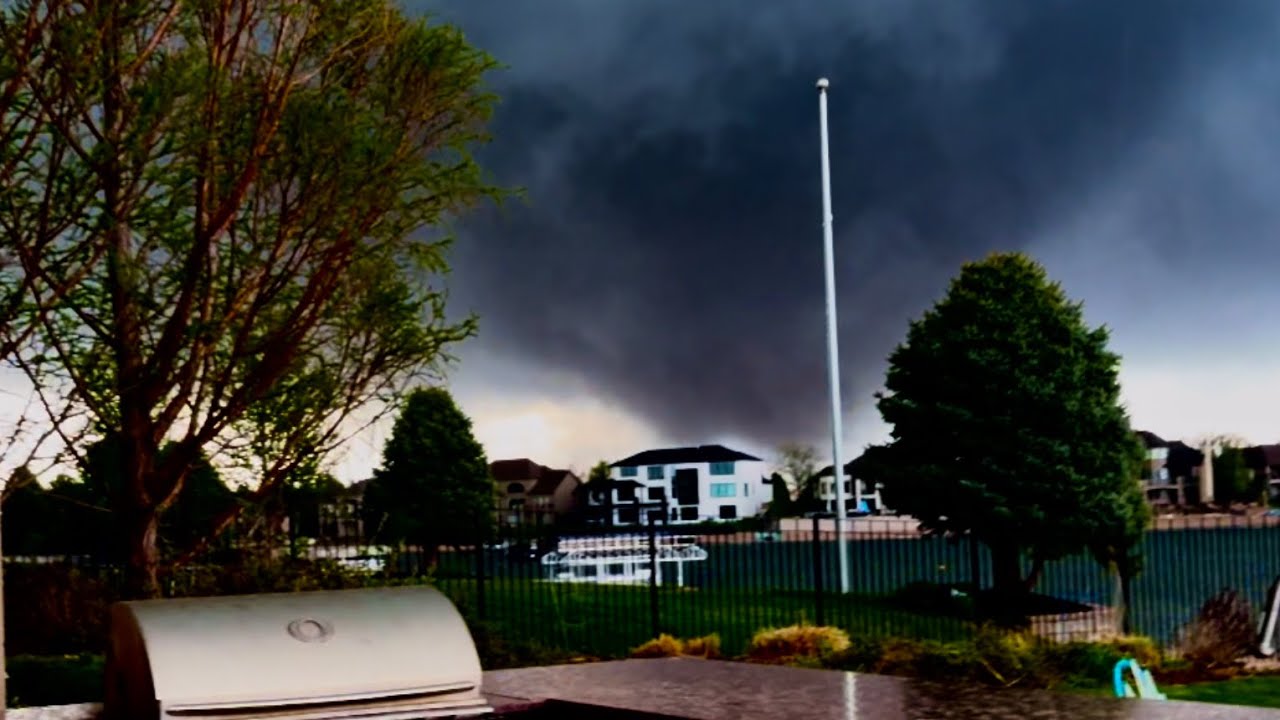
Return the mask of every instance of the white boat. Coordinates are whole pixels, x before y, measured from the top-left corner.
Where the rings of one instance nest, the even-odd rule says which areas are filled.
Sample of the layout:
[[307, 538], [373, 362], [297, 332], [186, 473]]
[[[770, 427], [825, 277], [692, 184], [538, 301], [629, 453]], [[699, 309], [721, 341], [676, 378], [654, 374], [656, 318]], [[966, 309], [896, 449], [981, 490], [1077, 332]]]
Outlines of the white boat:
[[[560, 540], [555, 550], [543, 556], [540, 563], [548, 569], [548, 579], [557, 582], [575, 582], [605, 584], [647, 584], [653, 579], [658, 585], [671, 581], [679, 587], [684, 587], [684, 565], [689, 562], [705, 561], [708, 555], [693, 536], [656, 535], [651, 549], [647, 534], [565, 538]], [[655, 578], [650, 559], [656, 560], [658, 572]]]

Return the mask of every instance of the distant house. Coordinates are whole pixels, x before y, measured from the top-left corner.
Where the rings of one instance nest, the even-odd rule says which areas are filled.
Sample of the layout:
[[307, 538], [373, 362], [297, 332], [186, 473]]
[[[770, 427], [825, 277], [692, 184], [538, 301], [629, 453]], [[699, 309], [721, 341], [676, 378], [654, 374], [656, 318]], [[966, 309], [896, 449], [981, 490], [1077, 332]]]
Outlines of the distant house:
[[1271, 444], [1250, 447], [1243, 449], [1244, 462], [1254, 473], [1259, 480], [1265, 480], [1268, 491], [1268, 499], [1273, 499], [1280, 495], [1280, 444]]
[[314, 529], [316, 539], [332, 542], [344, 542], [359, 543], [364, 541], [364, 520], [362, 510], [364, 493], [369, 481], [361, 480], [337, 490], [329, 497], [319, 503], [317, 509], [317, 525]]
[[[884, 507], [881, 495], [881, 484], [868, 477], [865, 469], [866, 463], [864, 454], [845, 464], [844, 481], [845, 505], [846, 515], [869, 513], [882, 514], [890, 512]], [[822, 512], [834, 514], [837, 510], [837, 500], [833, 466], [827, 465], [817, 475], [818, 482], [816, 498]]]
[[771, 498], [762, 459], [719, 445], [703, 445], [643, 451], [611, 464], [611, 475], [608, 481], [598, 481], [586, 487], [587, 510], [596, 521], [611, 525], [633, 525], [647, 522], [649, 518], [676, 524], [713, 520], [731, 520], [758, 515]]
[[1147, 455], [1142, 478], [1148, 502], [1158, 506], [1182, 506], [1199, 501], [1199, 485], [1200, 469], [1205, 459], [1204, 453], [1180, 441], [1167, 441], [1155, 434], [1147, 431], [1137, 431], [1137, 435], [1147, 450]]
[[582, 482], [572, 471], [561, 469], [553, 469], [525, 458], [496, 461], [490, 464], [490, 471], [494, 481], [499, 506], [498, 515], [500, 522], [510, 525], [532, 523], [551, 524], [573, 512]]

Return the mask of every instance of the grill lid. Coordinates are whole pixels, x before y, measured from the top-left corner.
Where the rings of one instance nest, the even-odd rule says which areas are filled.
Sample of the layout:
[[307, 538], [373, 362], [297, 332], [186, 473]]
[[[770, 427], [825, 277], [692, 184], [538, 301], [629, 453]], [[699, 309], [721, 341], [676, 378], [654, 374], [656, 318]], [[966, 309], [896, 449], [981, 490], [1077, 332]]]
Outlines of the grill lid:
[[109, 717], [222, 718], [271, 717], [312, 720], [327, 718], [400, 718], [478, 714], [489, 711], [480, 693], [481, 668], [474, 644], [463, 620], [449, 600], [431, 587], [405, 587], [117, 603], [112, 607], [106, 709]]

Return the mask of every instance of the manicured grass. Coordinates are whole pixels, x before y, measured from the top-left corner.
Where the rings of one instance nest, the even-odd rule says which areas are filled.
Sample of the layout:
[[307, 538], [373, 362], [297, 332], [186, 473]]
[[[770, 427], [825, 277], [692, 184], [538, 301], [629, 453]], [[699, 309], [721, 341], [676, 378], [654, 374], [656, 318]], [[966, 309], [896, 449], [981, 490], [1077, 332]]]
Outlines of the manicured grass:
[[102, 656], [91, 654], [61, 656], [15, 656], [7, 659], [7, 704], [12, 708], [101, 701], [103, 696], [103, 673], [104, 661]]
[[[603, 657], [618, 657], [653, 637], [651, 596], [648, 587], [547, 582], [533, 579], [504, 579], [486, 581], [484, 589], [484, 610], [482, 619], [475, 580], [442, 580], [438, 585], [473, 620], [480, 620], [503, 636]], [[718, 590], [660, 587], [657, 594], [659, 632], [687, 638], [719, 633], [726, 655], [741, 654], [750, 638], [758, 629], [817, 621], [813, 593], [778, 591]], [[921, 614], [898, 608], [887, 597], [851, 596], [824, 596], [823, 624], [839, 626], [855, 636], [930, 638], [940, 641], [966, 637], [965, 622], [955, 618]]]
[[1172, 700], [1183, 700], [1213, 703], [1280, 708], [1280, 676], [1251, 676], [1224, 681], [1175, 686], [1163, 686], [1159, 688]]

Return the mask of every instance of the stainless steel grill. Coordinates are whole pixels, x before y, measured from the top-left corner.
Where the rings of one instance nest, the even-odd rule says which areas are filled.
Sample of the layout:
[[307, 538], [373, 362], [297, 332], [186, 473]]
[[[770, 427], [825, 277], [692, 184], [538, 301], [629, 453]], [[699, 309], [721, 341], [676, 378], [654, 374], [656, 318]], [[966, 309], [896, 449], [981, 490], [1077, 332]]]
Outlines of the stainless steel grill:
[[474, 643], [460, 614], [447, 598], [427, 586], [127, 602], [112, 606], [106, 677], [105, 716], [122, 720], [198, 718], [217, 720], [253, 718], [400, 720], [477, 715], [491, 710], [480, 693], [481, 667]]

